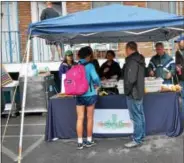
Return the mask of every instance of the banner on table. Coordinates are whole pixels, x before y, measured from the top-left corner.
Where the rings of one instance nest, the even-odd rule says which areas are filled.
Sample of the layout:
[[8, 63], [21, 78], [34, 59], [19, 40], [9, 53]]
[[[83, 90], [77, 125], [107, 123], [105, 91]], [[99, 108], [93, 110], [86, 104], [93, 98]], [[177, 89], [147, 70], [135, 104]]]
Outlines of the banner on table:
[[133, 133], [133, 125], [130, 119], [130, 118], [129, 114], [128, 109], [95, 109], [94, 118], [94, 124], [93, 133], [98, 134], [98, 133], [101, 134], [121, 134], [119, 133], [128, 134]]

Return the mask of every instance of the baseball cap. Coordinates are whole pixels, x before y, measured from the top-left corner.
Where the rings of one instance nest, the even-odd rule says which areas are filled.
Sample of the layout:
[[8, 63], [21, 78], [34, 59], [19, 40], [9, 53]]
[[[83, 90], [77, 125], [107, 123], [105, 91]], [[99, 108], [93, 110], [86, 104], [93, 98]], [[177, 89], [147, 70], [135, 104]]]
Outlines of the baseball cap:
[[65, 53], [66, 57], [67, 56], [73, 55], [73, 52], [71, 50], [67, 50]]

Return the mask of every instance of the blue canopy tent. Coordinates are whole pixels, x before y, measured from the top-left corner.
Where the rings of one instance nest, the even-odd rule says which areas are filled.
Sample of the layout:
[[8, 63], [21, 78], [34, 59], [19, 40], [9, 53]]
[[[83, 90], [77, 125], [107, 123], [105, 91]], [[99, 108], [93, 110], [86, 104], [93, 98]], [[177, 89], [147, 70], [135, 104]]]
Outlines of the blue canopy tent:
[[35, 36], [53, 41], [59, 41], [63, 43], [79, 43], [116, 42], [139, 41], [139, 42], [152, 41], [163, 41], [168, 40], [184, 32], [184, 17], [155, 10], [151, 9], [131, 6], [115, 5], [112, 5], [103, 7], [85, 11], [79, 12], [62, 17], [51, 19], [46, 20], [41, 22], [30, 24], [29, 28], [29, 32], [31, 36]]
[[[29, 58], [30, 52], [31, 38], [36, 36], [42, 38], [52, 41], [59, 41], [62, 43], [70, 44], [85, 43], [95, 43], [118, 42], [137, 41], [141, 42], [150, 41], [161, 41], [168, 40], [177, 36], [184, 32], [184, 17], [179, 16], [158, 11], [146, 8], [142, 8], [130, 6], [116, 5], [112, 5], [85, 11], [79, 12], [62, 17], [55, 18], [46, 20], [41, 22], [30, 24], [28, 31], [29, 35], [26, 51], [26, 67], [25, 67], [27, 73]], [[25, 76], [23, 94], [22, 104], [21, 125], [19, 147], [19, 162], [21, 161], [22, 147], [22, 140], [24, 119], [25, 105], [26, 100], [27, 84], [27, 74], [26, 72]]]
[[184, 40], [184, 36], [180, 36], [177, 40], [175, 40], [176, 43], [181, 41]]

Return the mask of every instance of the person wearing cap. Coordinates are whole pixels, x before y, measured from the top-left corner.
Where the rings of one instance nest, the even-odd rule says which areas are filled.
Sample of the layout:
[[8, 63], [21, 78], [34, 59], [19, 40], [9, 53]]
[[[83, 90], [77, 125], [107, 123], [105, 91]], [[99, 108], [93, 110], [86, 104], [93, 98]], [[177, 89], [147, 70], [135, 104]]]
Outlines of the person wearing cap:
[[65, 55], [64, 59], [59, 68], [59, 77], [62, 82], [62, 75], [65, 74], [66, 74], [66, 72], [70, 69], [71, 69], [72, 66], [78, 64], [74, 61], [73, 52], [71, 50], [67, 50], [65, 53]]
[[178, 49], [175, 54], [176, 66], [176, 71], [179, 81], [179, 82], [182, 87], [181, 95], [182, 97], [182, 111], [184, 114], [184, 36], [182, 37], [181, 37], [177, 40], [174, 42], [178, 43]]
[[148, 66], [148, 72], [150, 77], [159, 77], [163, 78], [164, 82], [164, 84], [172, 84], [172, 79], [175, 74], [175, 62], [172, 57], [168, 55], [165, 51], [164, 46], [164, 44], [160, 42], [159, 42], [157, 43], [156, 43], [155, 47], [157, 54], [151, 58], [150, 62]]

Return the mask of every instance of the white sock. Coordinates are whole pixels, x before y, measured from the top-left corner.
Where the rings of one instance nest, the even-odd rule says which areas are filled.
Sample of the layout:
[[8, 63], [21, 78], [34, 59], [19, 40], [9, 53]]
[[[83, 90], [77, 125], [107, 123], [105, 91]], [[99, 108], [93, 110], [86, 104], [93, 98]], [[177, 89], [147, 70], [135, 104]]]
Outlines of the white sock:
[[81, 143], [79, 144], [83, 143], [83, 138], [78, 138], [78, 143]]
[[90, 142], [92, 141], [92, 137], [87, 137], [87, 141]]

